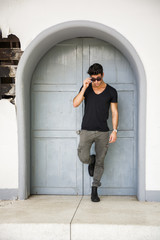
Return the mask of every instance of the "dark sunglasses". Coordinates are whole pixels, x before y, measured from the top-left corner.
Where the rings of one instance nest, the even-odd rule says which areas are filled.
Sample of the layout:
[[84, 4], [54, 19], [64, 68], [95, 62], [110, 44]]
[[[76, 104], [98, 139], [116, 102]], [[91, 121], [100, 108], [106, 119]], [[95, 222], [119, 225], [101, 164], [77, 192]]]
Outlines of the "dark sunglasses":
[[93, 82], [97, 80], [97, 81], [101, 81], [101, 77], [93, 78], [92, 76], [91, 81]]

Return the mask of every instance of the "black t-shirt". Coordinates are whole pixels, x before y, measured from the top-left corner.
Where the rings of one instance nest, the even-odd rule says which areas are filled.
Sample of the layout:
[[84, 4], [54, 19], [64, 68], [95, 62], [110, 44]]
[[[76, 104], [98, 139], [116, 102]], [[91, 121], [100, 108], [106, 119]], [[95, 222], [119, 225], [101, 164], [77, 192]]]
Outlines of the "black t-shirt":
[[[92, 87], [92, 83], [90, 83], [84, 94], [85, 100], [85, 110], [82, 122], [81, 129], [93, 131], [108, 131], [110, 130], [108, 126], [107, 121], [109, 114], [110, 103], [113, 102], [115, 103], [118, 102], [118, 95], [116, 89], [111, 86], [107, 84], [105, 89], [102, 93], [98, 94], [95, 93]], [[83, 86], [83, 84], [79, 91], [80, 92]]]

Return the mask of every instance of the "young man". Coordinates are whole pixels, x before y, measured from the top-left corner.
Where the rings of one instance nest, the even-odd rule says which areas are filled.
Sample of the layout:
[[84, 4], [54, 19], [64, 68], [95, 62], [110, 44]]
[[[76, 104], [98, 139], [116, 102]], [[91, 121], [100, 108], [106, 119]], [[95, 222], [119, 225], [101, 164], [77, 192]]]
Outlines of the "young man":
[[[104, 170], [104, 160], [107, 153], [108, 148], [109, 144], [115, 142], [117, 138], [118, 114], [118, 95], [116, 89], [111, 86], [103, 81], [104, 74], [103, 72], [103, 68], [100, 64], [96, 63], [89, 67], [88, 74], [91, 76], [84, 80], [83, 85], [80, 89], [78, 94], [73, 100], [73, 106], [78, 107], [84, 99], [85, 101], [85, 111], [81, 127], [80, 136], [80, 140], [78, 148], [78, 156], [82, 163], [89, 164], [88, 167], [89, 175], [93, 177], [91, 200], [94, 202], [99, 202], [100, 198], [98, 197], [97, 188], [102, 185], [100, 181]], [[109, 137], [109, 130], [107, 122], [109, 115], [109, 107], [111, 107], [113, 130]], [[90, 155], [90, 149], [93, 143], [95, 141], [95, 149], [96, 155]]]

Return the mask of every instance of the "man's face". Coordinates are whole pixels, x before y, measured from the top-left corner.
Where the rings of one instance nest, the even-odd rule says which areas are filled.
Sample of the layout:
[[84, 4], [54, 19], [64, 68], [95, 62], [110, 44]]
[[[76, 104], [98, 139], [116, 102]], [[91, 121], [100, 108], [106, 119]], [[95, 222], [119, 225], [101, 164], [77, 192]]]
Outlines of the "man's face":
[[[100, 86], [103, 80], [104, 72], [102, 76], [101, 74], [97, 74], [97, 75], [91, 75], [91, 78], [93, 78], [93, 80], [95, 80], [95, 81], [92, 81], [93, 84], [93, 86], [96, 86], [97, 87]], [[98, 80], [96, 80], [97, 78]], [[101, 79], [100, 81], [99, 79]], [[99, 80], [99, 81], [98, 80]]]

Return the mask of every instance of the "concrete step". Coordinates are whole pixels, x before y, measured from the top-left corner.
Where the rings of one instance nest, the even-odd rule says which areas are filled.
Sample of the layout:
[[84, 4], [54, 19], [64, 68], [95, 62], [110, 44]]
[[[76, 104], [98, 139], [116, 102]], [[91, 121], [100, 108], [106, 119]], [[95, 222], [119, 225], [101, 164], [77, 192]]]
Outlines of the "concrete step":
[[0, 240], [107, 240], [153, 240], [160, 240], [160, 202], [141, 202], [137, 201], [136, 197], [124, 196], [100, 196], [101, 201], [97, 203], [91, 202], [90, 196], [80, 196], [46, 195], [39, 195], [37, 196], [31, 196], [28, 200], [4, 201], [0, 201]]
[[71, 233], [71, 239], [76, 240], [140, 240], [160, 240], [160, 203], [152, 202], [141, 202], [137, 201], [136, 197], [120, 196], [101, 196], [101, 201], [97, 203], [91, 202], [89, 196], [84, 196], [79, 206], [72, 222]]

